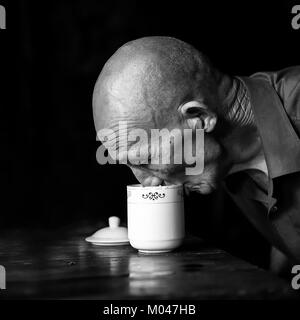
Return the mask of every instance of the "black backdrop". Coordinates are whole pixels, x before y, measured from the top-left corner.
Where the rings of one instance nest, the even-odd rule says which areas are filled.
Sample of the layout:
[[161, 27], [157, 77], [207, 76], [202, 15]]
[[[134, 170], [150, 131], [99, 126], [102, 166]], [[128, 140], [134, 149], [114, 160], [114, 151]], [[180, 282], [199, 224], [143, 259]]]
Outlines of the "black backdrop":
[[[2, 198], [1, 225], [41, 225], [49, 227], [57, 227], [82, 220], [95, 221], [113, 214], [126, 218], [126, 204], [125, 185], [136, 181], [126, 166], [99, 166], [95, 159], [96, 148], [100, 145], [96, 142], [92, 116], [91, 97], [94, 84], [103, 65], [119, 46], [132, 39], [153, 35], [166, 35], [176, 37], [190, 43], [208, 55], [217, 67], [231, 74], [248, 75], [257, 71], [275, 70], [299, 63], [300, 51], [300, 30], [293, 30], [291, 24], [293, 3], [286, 1], [267, 2], [239, 1], [235, 3], [226, 1], [112, 1], [87, 0], [35, 1], [16, 0], [4, 3], [7, 13], [7, 29], [0, 32], [1, 54], [1, 70], [8, 71], [1, 92], [1, 108], [8, 113], [4, 116], [3, 163], [3, 177], [10, 179], [2, 184], [9, 193]], [[244, 245], [251, 247], [254, 241], [266, 245], [239, 214], [222, 193], [205, 197], [193, 195], [186, 200], [190, 230], [225, 244], [242, 237], [240, 248]], [[219, 209], [227, 204], [226, 215], [218, 216]]]

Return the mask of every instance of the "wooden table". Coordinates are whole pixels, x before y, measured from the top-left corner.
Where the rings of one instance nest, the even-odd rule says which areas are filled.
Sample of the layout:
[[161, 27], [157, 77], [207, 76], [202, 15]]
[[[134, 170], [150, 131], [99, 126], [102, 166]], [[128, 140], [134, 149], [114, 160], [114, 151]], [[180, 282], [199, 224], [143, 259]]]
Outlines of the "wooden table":
[[5, 299], [23, 298], [28, 299], [65, 299], [212, 299], [294, 299], [296, 292], [291, 289], [290, 284], [272, 274], [247, 263], [221, 250], [209, 246], [198, 238], [187, 239], [182, 247], [176, 251], [168, 254], [152, 255], [139, 254], [136, 250], [129, 246], [107, 247], [96, 246], [86, 242], [84, 238], [94, 232], [95, 228], [80, 226], [58, 232], [53, 230], [12, 230], [0, 233], [0, 264], [6, 267], [7, 281], [7, 290], [0, 290], [0, 298]]

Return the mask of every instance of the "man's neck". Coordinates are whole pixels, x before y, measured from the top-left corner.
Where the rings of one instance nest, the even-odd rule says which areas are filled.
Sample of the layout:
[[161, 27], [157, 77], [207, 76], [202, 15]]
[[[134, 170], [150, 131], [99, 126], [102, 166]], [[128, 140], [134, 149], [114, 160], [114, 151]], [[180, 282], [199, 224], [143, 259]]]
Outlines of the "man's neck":
[[268, 175], [268, 171], [263, 151], [260, 137], [255, 123], [254, 116], [251, 106], [249, 95], [245, 86], [237, 77], [232, 80], [232, 85], [226, 97], [223, 118], [224, 121], [229, 128], [229, 133], [220, 139], [224, 147], [231, 159], [232, 166], [228, 174], [249, 169], [256, 169], [261, 171]]

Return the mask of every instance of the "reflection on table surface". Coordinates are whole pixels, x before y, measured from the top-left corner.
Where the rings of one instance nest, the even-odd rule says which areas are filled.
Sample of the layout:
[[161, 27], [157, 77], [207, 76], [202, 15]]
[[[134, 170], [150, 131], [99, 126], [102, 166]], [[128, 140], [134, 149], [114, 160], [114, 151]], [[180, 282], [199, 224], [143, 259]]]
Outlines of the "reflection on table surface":
[[0, 297], [5, 299], [16, 298], [119, 299], [262, 299], [297, 298], [289, 283], [265, 271], [234, 257], [223, 251], [209, 246], [197, 238], [188, 238], [180, 249], [170, 253], [151, 255], [139, 253], [129, 245], [112, 247], [106, 246], [96, 246], [88, 243], [83, 239], [96, 230], [81, 227], [63, 232], [17, 230], [0, 235], [0, 264], [5, 265], [7, 277], [7, 289], [0, 292]]

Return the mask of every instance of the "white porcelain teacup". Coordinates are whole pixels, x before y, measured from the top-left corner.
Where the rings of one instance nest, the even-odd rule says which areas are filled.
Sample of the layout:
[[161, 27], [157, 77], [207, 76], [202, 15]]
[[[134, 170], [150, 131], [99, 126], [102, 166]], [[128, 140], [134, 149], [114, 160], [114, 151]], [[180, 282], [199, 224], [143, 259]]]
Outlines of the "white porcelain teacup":
[[139, 184], [127, 186], [127, 202], [128, 224], [128, 237], [131, 245], [141, 252], [148, 253], [159, 253], [171, 251], [181, 245], [185, 234], [184, 213], [183, 190], [182, 185], [156, 186], [152, 186], [144, 187]]

